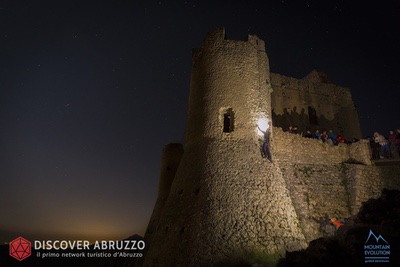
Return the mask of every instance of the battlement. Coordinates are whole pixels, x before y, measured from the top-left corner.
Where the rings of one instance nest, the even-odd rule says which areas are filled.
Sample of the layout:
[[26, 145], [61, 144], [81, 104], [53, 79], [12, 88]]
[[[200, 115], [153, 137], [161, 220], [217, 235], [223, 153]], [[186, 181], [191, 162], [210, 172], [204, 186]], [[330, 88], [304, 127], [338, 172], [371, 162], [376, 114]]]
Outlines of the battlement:
[[228, 39], [226, 35], [225, 28], [222, 27], [208, 32], [205, 37], [201, 48], [194, 48], [192, 51], [192, 57], [197, 58], [204, 48], [209, 48], [218, 47], [222, 45], [226, 45], [233, 46], [233, 45], [240, 46], [247, 46], [256, 50], [257, 51], [265, 51], [265, 42], [256, 35], [247, 35], [245, 40], [236, 40]]

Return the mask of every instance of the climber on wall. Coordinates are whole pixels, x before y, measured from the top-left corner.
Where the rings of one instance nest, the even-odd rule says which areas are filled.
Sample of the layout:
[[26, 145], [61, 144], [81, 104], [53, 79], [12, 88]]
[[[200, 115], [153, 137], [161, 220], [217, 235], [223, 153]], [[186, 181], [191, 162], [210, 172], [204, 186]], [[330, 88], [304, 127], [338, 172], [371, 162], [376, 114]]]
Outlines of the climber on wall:
[[272, 158], [270, 148], [270, 136], [271, 134], [269, 128], [268, 129], [264, 131], [258, 126], [258, 128], [264, 135], [264, 137], [262, 145], [262, 150], [261, 148], [262, 153], [262, 157], [265, 158], [265, 157], [268, 158], [269, 161], [272, 162]]

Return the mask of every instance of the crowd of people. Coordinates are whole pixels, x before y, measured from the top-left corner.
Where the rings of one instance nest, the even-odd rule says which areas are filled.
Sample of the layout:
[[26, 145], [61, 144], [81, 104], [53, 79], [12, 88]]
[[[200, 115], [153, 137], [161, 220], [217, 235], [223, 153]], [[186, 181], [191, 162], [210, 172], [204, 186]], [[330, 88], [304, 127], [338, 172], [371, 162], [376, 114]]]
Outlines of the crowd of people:
[[304, 137], [307, 138], [311, 138], [321, 140], [325, 143], [327, 143], [331, 145], [337, 145], [340, 143], [344, 143], [348, 144], [351, 143], [356, 142], [359, 140], [355, 138], [354, 137], [351, 141], [344, 139], [342, 135], [338, 134], [337, 134], [332, 130], [318, 130], [318, 129], [313, 132], [312, 133], [309, 129], [305, 132], [299, 132], [297, 126], [290, 126], [287, 130], [287, 132], [295, 134], [299, 134]]
[[[395, 130], [397, 131], [390, 130], [387, 138], [383, 135], [377, 132], [375, 132], [373, 136], [367, 138], [369, 139], [372, 153], [372, 159], [396, 158], [400, 158], [400, 129]], [[312, 133], [309, 129], [305, 132], [299, 132], [298, 127], [296, 126], [290, 126], [286, 131], [294, 134], [298, 134], [306, 138], [311, 138], [321, 140], [325, 143], [332, 145], [338, 145], [339, 143], [343, 143], [347, 144], [352, 143], [359, 141], [356, 137], [351, 140], [352, 141], [344, 139], [342, 135], [336, 133], [332, 130], [316, 130]]]

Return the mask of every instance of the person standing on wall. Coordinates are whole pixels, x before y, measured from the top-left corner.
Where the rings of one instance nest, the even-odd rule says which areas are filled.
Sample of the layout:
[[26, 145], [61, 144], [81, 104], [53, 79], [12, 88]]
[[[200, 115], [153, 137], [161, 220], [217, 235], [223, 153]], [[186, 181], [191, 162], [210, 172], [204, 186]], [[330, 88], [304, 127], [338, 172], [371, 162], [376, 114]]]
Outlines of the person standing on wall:
[[380, 157], [381, 159], [385, 158], [389, 158], [390, 154], [389, 142], [387, 141], [385, 137], [377, 132], [375, 132], [374, 135], [374, 139], [376, 143], [379, 143], [381, 152]]

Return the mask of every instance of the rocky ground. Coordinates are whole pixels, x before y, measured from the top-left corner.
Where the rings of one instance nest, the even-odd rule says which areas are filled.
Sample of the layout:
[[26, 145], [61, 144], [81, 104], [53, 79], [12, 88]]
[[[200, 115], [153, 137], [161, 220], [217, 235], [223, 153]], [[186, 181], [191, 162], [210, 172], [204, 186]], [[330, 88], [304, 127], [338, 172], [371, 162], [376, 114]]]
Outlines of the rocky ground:
[[[383, 190], [381, 198], [375, 199], [371, 199], [364, 203], [358, 214], [349, 219], [343, 226], [339, 228], [333, 237], [326, 238], [322, 238], [312, 241], [306, 250], [287, 253], [286, 258], [280, 260], [277, 267], [296, 266], [326, 266], [324, 267], [334, 266], [400, 266], [400, 191], [394, 190]], [[365, 264], [364, 246], [367, 240], [370, 230], [372, 230], [377, 236], [381, 235], [390, 245], [390, 250], [391, 254], [389, 263], [371, 263]]]

